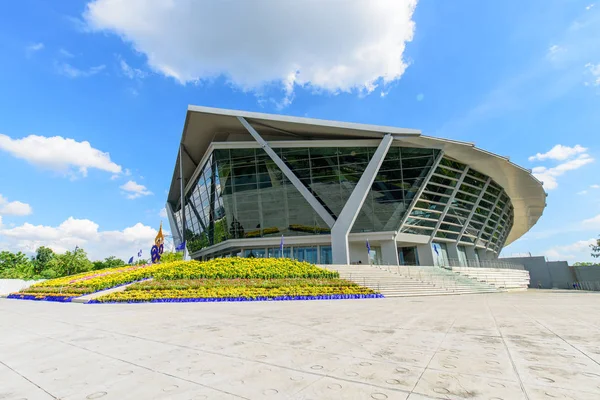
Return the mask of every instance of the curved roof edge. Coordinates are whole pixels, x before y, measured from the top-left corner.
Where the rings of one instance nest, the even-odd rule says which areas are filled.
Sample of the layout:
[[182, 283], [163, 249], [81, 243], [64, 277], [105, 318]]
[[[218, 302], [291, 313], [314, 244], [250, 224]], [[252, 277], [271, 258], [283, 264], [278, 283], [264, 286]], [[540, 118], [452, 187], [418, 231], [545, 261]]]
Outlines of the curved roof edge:
[[[385, 126], [354, 123], [235, 110], [189, 105], [187, 111], [181, 142], [184, 148], [184, 159], [192, 162], [184, 162], [183, 174], [185, 180], [190, 179], [211, 142], [229, 140], [231, 138], [249, 135], [236, 118], [241, 117], [248, 119], [267, 141], [281, 139], [292, 136], [299, 140], [314, 139], [360, 139], [379, 138], [388, 133], [392, 133], [397, 141], [420, 147], [428, 147], [442, 149], [446, 155], [457, 160], [490, 177], [503, 188], [511, 199], [515, 210], [515, 222], [507, 238], [505, 245], [510, 244], [523, 235], [539, 220], [546, 205], [546, 194], [540, 181], [528, 170], [512, 162], [508, 158], [479, 148], [473, 143], [422, 135], [419, 130]], [[168, 199], [175, 205], [179, 196], [179, 159], [177, 157]]]

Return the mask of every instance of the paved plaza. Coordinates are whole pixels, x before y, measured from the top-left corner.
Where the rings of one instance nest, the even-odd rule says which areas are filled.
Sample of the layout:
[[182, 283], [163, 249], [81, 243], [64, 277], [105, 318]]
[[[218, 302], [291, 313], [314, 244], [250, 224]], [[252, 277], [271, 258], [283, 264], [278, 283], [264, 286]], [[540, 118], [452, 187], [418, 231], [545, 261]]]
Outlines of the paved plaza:
[[360, 300], [215, 303], [94, 305], [66, 304], [0, 299], [0, 399], [303, 399], [495, 399], [559, 399], [596, 400], [600, 398], [600, 293], [530, 291], [518, 293]]

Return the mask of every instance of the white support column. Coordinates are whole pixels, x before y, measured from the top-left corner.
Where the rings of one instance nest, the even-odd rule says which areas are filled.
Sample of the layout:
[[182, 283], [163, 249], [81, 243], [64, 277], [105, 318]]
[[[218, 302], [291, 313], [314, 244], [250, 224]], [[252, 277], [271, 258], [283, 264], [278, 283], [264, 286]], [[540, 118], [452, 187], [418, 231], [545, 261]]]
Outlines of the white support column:
[[[399, 227], [397, 236], [401, 234], [404, 225], [406, 221], [409, 217], [422, 194], [426, 186], [429, 182], [433, 174], [439, 165], [444, 155], [444, 151], [440, 150], [438, 156], [435, 160], [423, 182], [415, 195], [412, 200], [411, 203], [402, 219]], [[398, 238], [395, 239], [398, 240]]]
[[172, 208], [169, 202], [167, 202], [165, 206], [171, 232], [173, 237], [174, 243], [176, 243], [176, 246], [181, 243], [182, 239], [181, 231], [179, 226], [178, 225]]
[[477, 257], [475, 253], [475, 247], [473, 246], [465, 246], [465, 250], [467, 259], [469, 265], [477, 260]]
[[386, 134], [380, 143], [374, 154], [343, 208], [331, 230], [332, 252], [333, 264], [349, 264], [348, 235], [359, 213], [373, 183], [381, 165], [394, 139], [391, 134]]
[[188, 254], [186, 238], [186, 227], [185, 204], [185, 200], [184, 187], [185, 187], [183, 175], [183, 158], [182, 156], [183, 144], [180, 144], [179, 155], [179, 164], [180, 194], [181, 216], [181, 232], [182, 242], [186, 242], [184, 247], [183, 260], [188, 260]]
[[491, 178], [488, 177], [488, 178], [484, 186], [473, 207], [457, 239], [458, 243], [462, 238], [472, 219], [485, 193], [491, 182]]
[[418, 261], [420, 266], [434, 266], [435, 264], [434, 258], [434, 254], [431, 243], [423, 244], [417, 246]]
[[453, 191], [444, 210], [441, 215], [431, 235], [430, 240], [430, 244], [434, 240], [435, 236], [448, 212], [465, 177], [470, 167], [466, 166], [459, 179], [456, 186]]
[[446, 243], [446, 247], [448, 255], [449, 263], [450, 266], [460, 266], [459, 262], [460, 258], [458, 251], [458, 244], [456, 243]]
[[280, 169], [287, 178], [307, 201], [311, 206], [329, 227], [331, 228], [335, 225], [335, 220], [315, 197], [304, 185], [294, 173], [259, 134], [243, 117], [237, 117], [240, 122], [248, 131]]
[[398, 248], [394, 237], [393, 239], [382, 241], [380, 242], [382, 261], [383, 265], [399, 265]]

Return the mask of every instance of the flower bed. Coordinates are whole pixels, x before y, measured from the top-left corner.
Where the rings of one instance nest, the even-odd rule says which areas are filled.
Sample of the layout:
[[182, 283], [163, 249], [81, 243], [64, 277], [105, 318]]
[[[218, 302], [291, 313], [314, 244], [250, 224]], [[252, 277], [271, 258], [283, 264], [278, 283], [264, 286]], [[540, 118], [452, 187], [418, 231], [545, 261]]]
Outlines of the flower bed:
[[16, 293], [12, 293], [7, 296], [8, 299], [31, 300], [43, 301], [66, 302], [70, 302], [74, 298], [79, 296], [76, 295], [66, 295], [54, 293], [40, 293], [34, 294]]
[[288, 259], [221, 258], [205, 262], [193, 261], [175, 261], [162, 264], [123, 267], [96, 271], [45, 281], [12, 295], [8, 298], [56, 301], [69, 301], [73, 298], [99, 291], [127, 284], [132, 284], [123, 291], [102, 296], [92, 302], [203, 301], [289, 300], [296, 299], [353, 298], [382, 297], [370, 289], [362, 287], [352, 282], [340, 279], [337, 272], [319, 268], [311, 264]]
[[181, 300], [190, 299], [265, 299], [289, 297], [300, 297], [305, 296], [312, 297], [338, 295], [370, 295], [375, 294], [371, 289], [355, 286], [297, 286], [263, 287], [227, 286], [213, 287], [201, 287], [186, 289], [134, 289], [130, 287], [124, 291], [109, 294], [98, 298], [97, 302], [143, 302], [157, 300], [177, 299]]
[[243, 258], [233, 257], [214, 259], [206, 262], [190, 261], [178, 261], [167, 264], [162, 268], [156, 271], [154, 278], [159, 280], [192, 279], [206, 278], [211, 279], [231, 279], [240, 278], [251, 279], [255, 278], [264, 279], [297, 278], [339, 278], [339, 273], [319, 268], [309, 263], [282, 258]]
[[228, 302], [251, 301], [283, 301], [306, 300], [327, 300], [350, 299], [362, 299], [383, 298], [384, 296], [378, 293], [371, 294], [335, 294], [312, 296], [293, 296], [263, 297], [247, 298], [243, 297], [207, 298], [156, 298], [148, 300], [123, 300], [119, 301], [111, 300], [92, 300], [87, 304], [118, 303], [173, 303], [196, 302]]
[[183, 290], [203, 288], [236, 287], [270, 288], [291, 287], [319, 287], [323, 286], [336, 287], [359, 287], [356, 283], [340, 279], [331, 278], [313, 279], [306, 279], [300, 278], [298, 279], [193, 279], [171, 280], [151, 280], [137, 283], [130, 286], [125, 290]]
[[65, 295], [72, 295], [72, 297], [76, 297], [88, 294], [129, 283], [139, 281], [151, 277], [154, 272], [163, 265], [159, 264], [155, 265], [150, 264], [138, 266], [129, 266], [100, 270], [59, 278], [49, 280], [41, 282], [19, 292], [32, 295], [47, 293]]

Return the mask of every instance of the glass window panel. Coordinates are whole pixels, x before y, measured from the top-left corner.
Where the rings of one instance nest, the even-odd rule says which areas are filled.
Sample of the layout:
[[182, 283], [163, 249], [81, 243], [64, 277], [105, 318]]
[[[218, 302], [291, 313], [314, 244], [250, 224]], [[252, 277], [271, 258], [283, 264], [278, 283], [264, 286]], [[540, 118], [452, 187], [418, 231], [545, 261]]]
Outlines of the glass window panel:
[[420, 199], [432, 201], [434, 202], [446, 204], [449, 200], [449, 196], [433, 193], [425, 193], [425, 192], [421, 195]]
[[458, 170], [463, 171], [465, 167], [465, 165], [460, 163], [456, 161], [454, 161], [444, 157], [441, 161], [440, 164], [441, 165], [450, 167]]
[[430, 182], [431, 182], [451, 187], [455, 187], [459, 181], [434, 175], [430, 178]]
[[435, 204], [423, 201], [418, 201], [415, 205], [415, 207], [422, 208], [422, 209], [435, 210], [442, 212], [445, 207], [445, 205]]
[[418, 209], [413, 209], [411, 216], [421, 217], [423, 218], [434, 219], [436, 220], [440, 218], [441, 214], [436, 212], [434, 212], [426, 211]]
[[320, 248], [320, 264], [332, 264], [332, 250], [331, 246], [319, 246]]
[[415, 148], [406, 147], [402, 147], [404, 148], [401, 148], [401, 154], [402, 158], [412, 158], [417, 157], [432, 156], [433, 158], [433, 150], [431, 149]]
[[402, 169], [406, 169], [417, 168], [422, 169], [430, 166], [433, 162], [433, 157], [431, 156], [429, 157], [409, 158], [407, 159], [403, 157], [401, 161], [401, 165]]
[[428, 229], [424, 228], [415, 227], [409, 226], [404, 226], [402, 230], [403, 233], [418, 234], [422, 235], [426, 235], [428, 236], [432, 234], [433, 228]]
[[453, 189], [440, 186], [436, 184], [430, 183], [426, 185], [426, 189], [430, 192], [448, 195], [449, 196], [453, 193]]
[[440, 166], [436, 169], [436, 173], [445, 176], [452, 178], [459, 179], [461, 175], [461, 172], [456, 171], [446, 168], [442, 167], [444, 166]]
[[475, 179], [468, 175], [472, 175], [473, 171], [474, 170], [470, 169], [464, 179], [464, 182], [479, 188], [483, 188], [485, 185], [485, 181], [488, 179], [481, 180]]
[[456, 232], [461, 233], [459, 232], [463, 229], [460, 227], [443, 223], [440, 225], [440, 229], [448, 231]]
[[477, 197], [476, 197], [472, 195], [466, 194], [459, 191], [459, 192], [456, 193], [455, 197], [460, 200], [467, 202], [475, 203], [477, 201]]
[[449, 232], [446, 232], [438, 230], [436, 233], [436, 237], [440, 238], [444, 238], [453, 240], [457, 240], [458, 238], [458, 234]]
[[435, 228], [437, 221], [433, 221], [415, 218], [411, 217], [407, 218], [406, 223], [407, 225], [423, 227]]
[[471, 186], [464, 184], [460, 187], [461, 192], [462, 191], [471, 194], [475, 196], [479, 196], [480, 192], [481, 194], [481, 189], [475, 188]]

